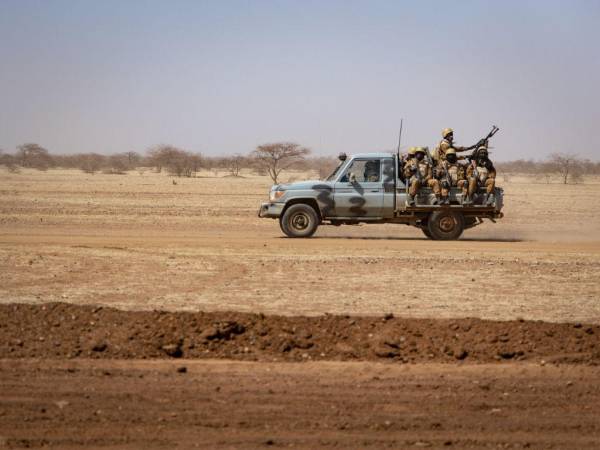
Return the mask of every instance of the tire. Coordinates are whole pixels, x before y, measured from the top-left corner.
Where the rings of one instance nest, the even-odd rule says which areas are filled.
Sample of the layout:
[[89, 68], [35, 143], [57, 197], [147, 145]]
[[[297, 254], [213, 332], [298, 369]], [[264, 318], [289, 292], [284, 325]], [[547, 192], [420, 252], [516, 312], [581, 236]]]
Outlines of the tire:
[[427, 227], [426, 225], [424, 228], [421, 228], [421, 232], [422, 231], [424, 235], [430, 239], [432, 239], [432, 236]]
[[449, 210], [434, 211], [428, 219], [427, 228], [433, 240], [455, 240], [459, 238], [464, 230], [465, 220], [462, 213]]
[[285, 235], [291, 238], [304, 238], [311, 237], [317, 229], [320, 221], [318, 216], [314, 208], [306, 204], [296, 204], [288, 207], [280, 220], [280, 226]]

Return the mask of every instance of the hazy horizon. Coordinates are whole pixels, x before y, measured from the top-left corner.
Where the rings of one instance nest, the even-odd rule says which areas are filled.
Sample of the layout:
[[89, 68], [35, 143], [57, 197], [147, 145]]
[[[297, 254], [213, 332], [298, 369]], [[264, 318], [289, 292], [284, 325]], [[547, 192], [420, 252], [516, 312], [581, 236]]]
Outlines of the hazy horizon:
[[395, 149], [400, 118], [404, 118], [403, 146], [420, 145], [436, 146], [443, 127], [453, 127], [458, 145], [471, 145], [488, 132], [493, 123], [501, 128], [492, 141], [495, 160], [541, 159], [553, 152], [574, 153], [597, 161], [600, 152], [592, 147], [600, 114], [600, 29], [600, 1], [438, 2], [323, 2], [259, 1], [255, 2], [137, 1], [123, 2], [0, 0], [0, 99], [0, 148], [11, 153], [19, 143], [35, 142], [55, 153], [97, 152], [107, 154], [128, 151], [142, 152], [157, 144], [166, 143], [210, 156], [249, 152], [261, 143], [286, 140], [310, 147], [316, 156]]

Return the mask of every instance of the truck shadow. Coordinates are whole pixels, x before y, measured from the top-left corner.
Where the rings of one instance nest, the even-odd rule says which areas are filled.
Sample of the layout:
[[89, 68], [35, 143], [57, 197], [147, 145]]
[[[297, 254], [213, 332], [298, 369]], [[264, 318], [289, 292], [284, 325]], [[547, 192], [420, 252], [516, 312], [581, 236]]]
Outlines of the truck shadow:
[[[322, 239], [355, 240], [377, 240], [400, 241], [427, 241], [432, 240], [424, 236], [422, 237], [417, 236], [413, 237], [371, 237], [349, 236], [314, 236], [310, 239]], [[461, 238], [457, 241], [476, 242], [502, 242], [507, 243], [526, 242], [529, 240], [517, 238], [491, 238], [480, 237], [476, 238]]]

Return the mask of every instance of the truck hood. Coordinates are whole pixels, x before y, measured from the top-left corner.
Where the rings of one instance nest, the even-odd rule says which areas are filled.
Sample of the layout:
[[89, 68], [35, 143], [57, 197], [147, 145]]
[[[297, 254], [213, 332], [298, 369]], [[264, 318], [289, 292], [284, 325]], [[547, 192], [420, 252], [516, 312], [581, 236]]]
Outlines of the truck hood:
[[328, 189], [333, 189], [333, 183], [327, 181], [319, 180], [309, 180], [305, 181], [301, 181], [292, 183], [286, 183], [273, 186], [273, 190], [293, 190]]

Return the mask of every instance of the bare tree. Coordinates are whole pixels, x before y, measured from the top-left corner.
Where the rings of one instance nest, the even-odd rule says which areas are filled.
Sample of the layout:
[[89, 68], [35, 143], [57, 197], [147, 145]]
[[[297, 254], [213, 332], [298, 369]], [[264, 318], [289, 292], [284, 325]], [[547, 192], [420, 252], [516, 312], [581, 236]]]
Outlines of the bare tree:
[[543, 161], [536, 164], [535, 175], [539, 178], [543, 178], [547, 185], [551, 183], [552, 179], [558, 172], [557, 166], [554, 162], [548, 161]]
[[577, 155], [559, 153], [555, 153], [550, 156], [549, 162], [553, 164], [563, 183], [563, 184], [567, 184], [569, 181], [576, 182], [581, 179], [582, 173], [582, 162]]
[[106, 156], [94, 153], [88, 153], [84, 154], [77, 155], [78, 167], [86, 173], [93, 174], [98, 171], [106, 165]]
[[224, 162], [231, 176], [239, 177], [240, 172], [245, 161], [244, 157], [239, 154], [235, 154], [229, 157], [224, 158]]
[[167, 168], [170, 174], [180, 177], [182, 176], [191, 177], [202, 167], [202, 158], [201, 154], [188, 152], [170, 145], [159, 145], [149, 151], [149, 160], [151, 165], [155, 167], [157, 172], [161, 172], [162, 168]]
[[22, 167], [34, 168], [40, 170], [46, 170], [54, 164], [52, 158], [49, 154], [48, 150], [35, 143], [27, 143], [17, 147], [16, 159]]
[[281, 142], [277, 143], [271, 143], [258, 146], [251, 154], [258, 166], [267, 171], [267, 172], [276, 185], [278, 182], [279, 176], [282, 171], [291, 168], [304, 160], [306, 156], [310, 153], [309, 149], [292, 142]]
[[189, 167], [189, 176], [196, 176], [196, 173], [202, 168], [204, 163], [202, 155], [198, 153], [187, 152], [188, 163]]
[[16, 159], [14, 155], [4, 153], [2, 149], [0, 149], [0, 165], [4, 165], [9, 172], [14, 173], [18, 173], [19, 171], [19, 167], [18, 167]]
[[127, 158], [127, 162], [128, 170], [132, 170], [138, 167], [141, 162], [142, 158], [140, 154], [134, 151], [129, 151], [124, 153], [124, 154]]
[[104, 168], [103, 173], [110, 174], [125, 174], [126, 171], [130, 169], [129, 160], [129, 156], [125, 153], [111, 155], [107, 158], [105, 170]]

